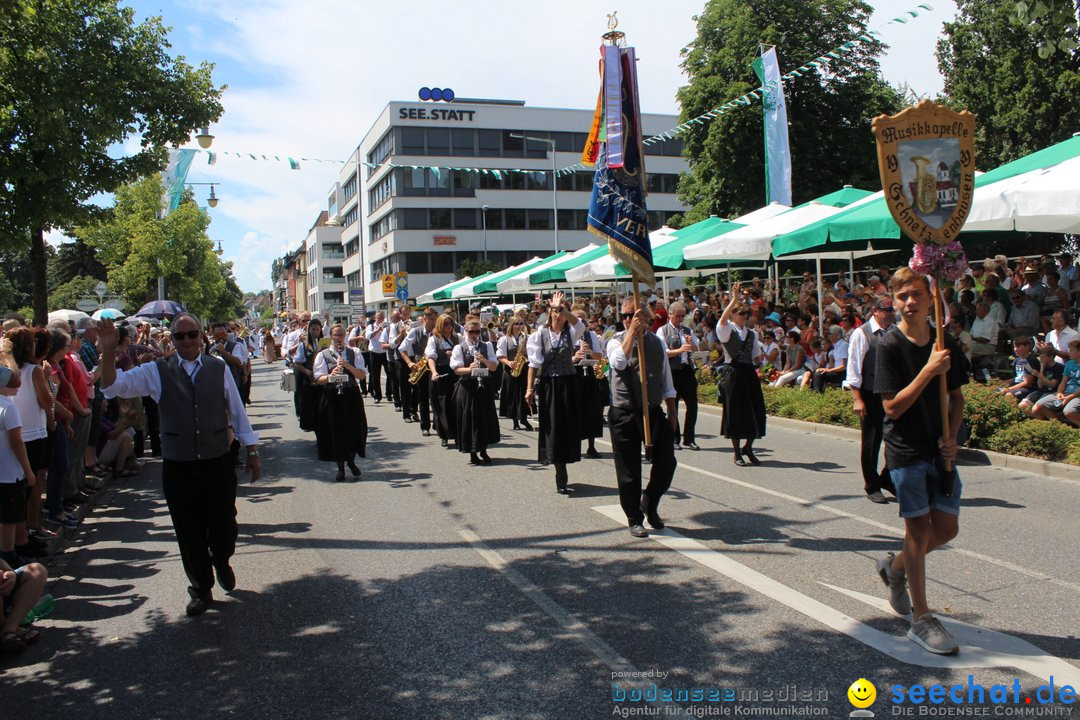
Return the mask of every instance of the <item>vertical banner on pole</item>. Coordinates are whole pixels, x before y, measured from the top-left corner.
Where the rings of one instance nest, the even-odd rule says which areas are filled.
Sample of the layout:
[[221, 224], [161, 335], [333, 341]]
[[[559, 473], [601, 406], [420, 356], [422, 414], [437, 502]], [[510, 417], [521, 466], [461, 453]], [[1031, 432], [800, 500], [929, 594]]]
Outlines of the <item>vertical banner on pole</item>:
[[751, 63], [762, 84], [763, 94], [762, 102], [764, 117], [766, 197], [766, 203], [778, 202], [788, 206], [792, 206], [791, 165], [786, 108], [782, 79], [776, 54], [775, 47], [770, 47]]

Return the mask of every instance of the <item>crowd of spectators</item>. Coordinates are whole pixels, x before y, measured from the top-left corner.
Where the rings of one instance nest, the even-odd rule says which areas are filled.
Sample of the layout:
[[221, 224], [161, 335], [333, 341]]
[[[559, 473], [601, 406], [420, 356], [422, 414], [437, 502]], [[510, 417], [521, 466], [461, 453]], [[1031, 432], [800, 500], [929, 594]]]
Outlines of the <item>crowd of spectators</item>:
[[[96, 321], [85, 316], [76, 322], [53, 322], [37, 328], [15, 313], [4, 317], [0, 354], [0, 532], [0, 592], [3, 626], [0, 638], [0, 653], [18, 652], [37, 638], [37, 631], [18, 627], [43, 590], [47, 573], [38, 560], [50, 554], [50, 541], [79, 525], [79, 507], [88, 502], [110, 476], [120, 479], [138, 476], [144, 455], [160, 456], [158, 409], [152, 398], [104, 400], [99, 383], [99, 350]], [[122, 371], [175, 353], [167, 322], [121, 323], [121, 341], [116, 351], [116, 365]], [[238, 382], [250, 388], [249, 343], [242, 328], [216, 325], [203, 338], [207, 353], [234, 355]]]

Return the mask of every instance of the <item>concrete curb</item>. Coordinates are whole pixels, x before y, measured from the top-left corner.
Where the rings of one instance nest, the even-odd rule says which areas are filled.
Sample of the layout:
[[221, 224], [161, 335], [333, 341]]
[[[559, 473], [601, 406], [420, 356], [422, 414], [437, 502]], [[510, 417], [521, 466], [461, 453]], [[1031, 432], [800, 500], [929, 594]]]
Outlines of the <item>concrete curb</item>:
[[[959, 454], [961, 464], [975, 466], [988, 466], [1011, 469], [1030, 473], [1041, 476], [1080, 482], [1080, 467], [1068, 464], [1012, 455], [985, 450], [962, 448]], [[769, 424], [786, 429], [859, 442], [861, 435], [859, 430], [851, 428], [803, 421], [769, 415], [768, 420]], [[709, 406], [713, 409], [720, 409], [715, 406]]]

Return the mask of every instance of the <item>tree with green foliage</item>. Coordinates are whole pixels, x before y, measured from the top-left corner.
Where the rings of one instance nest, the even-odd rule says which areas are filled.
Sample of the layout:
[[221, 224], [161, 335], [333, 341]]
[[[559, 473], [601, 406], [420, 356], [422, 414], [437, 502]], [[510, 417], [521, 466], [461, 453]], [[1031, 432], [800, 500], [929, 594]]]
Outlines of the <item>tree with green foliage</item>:
[[1038, 42], [1037, 49], [1040, 57], [1045, 59], [1059, 51], [1065, 55], [1075, 54], [1078, 48], [1078, 14], [1080, 10], [1077, 0], [1036, 0], [1032, 3], [1025, 0], [1016, 0], [1012, 5], [1014, 23], [1029, 28], [1036, 37]]
[[1015, 5], [1014, 0], [957, 0], [958, 13], [954, 21], [945, 23], [943, 37], [939, 39], [937, 51], [938, 63], [945, 80], [945, 93], [951, 106], [971, 111], [976, 116], [976, 160], [978, 168], [987, 170], [1070, 137], [1080, 126], [1080, 54], [1059, 52], [1042, 59], [1038, 51], [1039, 36], [1029, 28], [1012, 22]]
[[[135, 24], [135, 10], [111, 0], [8, 0], [0, 17], [0, 148], [0, 185], [0, 240], [10, 246], [29, 240], [34, 281], [33, 302], [36, 322], [44, 323], [48, 296], [44, 233], [52, 228], [68, 229], [93, 217], [99, 209], [88, 201], [98, 194], [111, 192], [124, 183], [161, 171], [166, 165], [166, 147], [186, 142], [194, 129], [206, 126], [221, 117], [221, 89], [212, 83], [210, 63], [194, 68], [181, 57], [169, 57], [168, 30], [157, 17]], [[140, 150], [118, 158], [109, 150], [133, 137], [139, 137]]]
[[85, 298], [96, 298], [95, 286], [103, 280], [97, 277], [81, 275], [69, 280], [51, 290], [48, 305], [49, 311], [64, 309], [76, 309], [76, 303]]
[[[775, 45], [782, 73], [864, 34], [872, 8], [860, 0], [825, 0], [813, 3], [797, 0], [746, 3], [742, 0], [710, 0], [697, 18], [697, 36], [683, 52], [683, 67], [690, 81], [677, 92], [684, 122], [754, 89], [759, 85], [750, 64], [759, 53], [759, 44]], [[870, 119], [879, 114], [896, 112], [900, 106], [900, 94], [882, 79], [877, 59], [885, 47], [877, 40], [861, 42], [825, 67], [784, 82], [788, 116], [794, 202], [799, 203], [834, 191], [844, 184], [875, 190], [880, 184]], [[688, 224], [713, 215], [729, 217], [765, 205], [763, 122], [760, 104], [727, 112], [711, 122], [693, 125], [684, 136], [684, 152], [692, 171], [681, 177], [679, 197], [691, 207], [685, 216]]]
[[48, 266], [48, 285], [50, 292], [78, 277], [93, 277], [100, 281], [107, 280], [107, 272], [105, 266], [98, 260], [96, 250], [80, 240], [73, 242], [60, 244], [56, 252], [56, 257]]
[[478, 260], [464, 259], [458, 266], [455, 271], [455, 278], [460, 280], [469, 277], [478, 277], [490, 272], [496, 272], [505, 268], [489, 260]]
[[[0, 247], [0, 266], [3, 270], [0, 274], [0, 311], [11, 312], [30, 306], [33, 293], [33, 279], [30, 266], [29, 242], [5, 248]], [[45, 244], [45, 253], [50, 262], [55, 256], [55, 248], [51, 245]]]
[[96, 250], [100, 259], [108, 269], [108, 284], [112, 290], [122, 295], [129, 309], [134, 310], [155, 297], [157, 277], [164, 276], [169, 298], [178, 302], [197, 315], [210, 318], [221, 312], [232, 318], [242, 296], [232, 276], [232, 264], [221, 262], [207, 233], [210, 222], [209, 215], [195, 204], [189, 191], [176, 209], [163, 218], [159, 217], [162, 209], [161, 188], [158, 177], [154, 176], [119, 188], [115, 195], [115, 206], [105, 219], [75, 228], [77, 237]]

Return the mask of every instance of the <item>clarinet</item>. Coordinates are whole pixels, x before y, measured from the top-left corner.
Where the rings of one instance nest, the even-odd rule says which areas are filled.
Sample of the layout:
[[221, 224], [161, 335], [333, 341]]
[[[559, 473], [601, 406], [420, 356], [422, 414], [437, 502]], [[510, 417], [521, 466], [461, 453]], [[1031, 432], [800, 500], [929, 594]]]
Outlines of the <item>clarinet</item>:
[[[343, 385], [347, 383], [348, 379], [346, 378], [344, 382], [334, 379], [335, 376], [331, 376], [329, 381], [334, 383], [337, 387], [337, 395], [343, 395]], [[342, 357], [332, 345], [328, 350], [337, 364], [341, 361]], [[337, 377], [341, 377], [340, 373]]]

